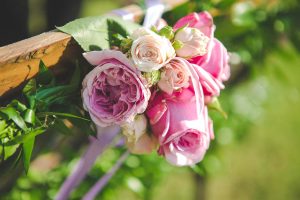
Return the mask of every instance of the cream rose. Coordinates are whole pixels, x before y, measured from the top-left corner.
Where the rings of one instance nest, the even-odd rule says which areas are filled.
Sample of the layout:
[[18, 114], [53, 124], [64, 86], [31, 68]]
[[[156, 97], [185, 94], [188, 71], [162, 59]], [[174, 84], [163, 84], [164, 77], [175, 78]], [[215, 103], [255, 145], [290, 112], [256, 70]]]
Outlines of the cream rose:
[[170, 41], [166, 38], [158, 35], [150, 30], [138, 29], [137, 32], [133, 33], [132, 39], [137, 38], [133, 42], [131, 49], [131, 53], [132, 59], [135, 64], [139, 70], [145, 72], [149, 72], [160, 69], [163, 66], [171, 59], [175, 57], [175, 51]]

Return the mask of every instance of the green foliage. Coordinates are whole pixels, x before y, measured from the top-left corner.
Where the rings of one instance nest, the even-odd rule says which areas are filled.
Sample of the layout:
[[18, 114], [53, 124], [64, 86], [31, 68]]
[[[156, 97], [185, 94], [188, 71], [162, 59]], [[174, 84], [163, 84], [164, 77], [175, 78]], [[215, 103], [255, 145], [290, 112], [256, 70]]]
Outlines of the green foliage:
[[51, 73], [41, 60], [39, 67], [39, 73], [35, 78], [30, 80], [23, 89], [22, 94], [23, 98], [19, 100], [15, 99], [13, 100], [5, 107], [0, 108], [0, 144], [2, 145], [1, 156], [0, 169], [4, 169], [11, 163], [18, 163], [21, 154], [26, 174], [28, 171], [30, 162], [34, 146], [36, 136], [41, 134], [44, 132], [58, 120], [61, 128], [63, 126], [62, 121], [56, 117], [67, 118], [73, 118], [79, 120], [90, 121], [85, 118], [71, 113], [54, 112], [52, 111], [55, 106], [63, 105], [67, 104], [68, 100], [76, 95], [81, 82], [81, 72], [78, 66], [76, 67], [68, 85], [58, 85], [52, 72]]

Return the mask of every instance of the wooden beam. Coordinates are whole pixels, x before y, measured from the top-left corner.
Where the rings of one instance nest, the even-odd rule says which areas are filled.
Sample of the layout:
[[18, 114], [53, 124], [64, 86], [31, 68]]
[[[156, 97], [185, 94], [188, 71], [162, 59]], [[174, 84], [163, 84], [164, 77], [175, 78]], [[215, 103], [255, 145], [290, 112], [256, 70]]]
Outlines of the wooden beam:
[[[56, 31], [50, 31], [3, 47], [0, 47], [0, 97], [6, 96], [10, 91], [35, 75], [38, 71], [38, 66], [41, 58], [47, 67], [66, 65], [76, 58], [76, 56], [80, 56], [80, 48], [71, 37], [70, 35]], [[134, 21], [139, 21], [145, 12], [142, 9], [136, 5], [131, 5], [118, 10], [124, 13], [129, 13]], [[164, 0], [165, 10], [169, 10], [187, 1], [188, 0]], [[114, 15], [115, 12], [109, 13]]]

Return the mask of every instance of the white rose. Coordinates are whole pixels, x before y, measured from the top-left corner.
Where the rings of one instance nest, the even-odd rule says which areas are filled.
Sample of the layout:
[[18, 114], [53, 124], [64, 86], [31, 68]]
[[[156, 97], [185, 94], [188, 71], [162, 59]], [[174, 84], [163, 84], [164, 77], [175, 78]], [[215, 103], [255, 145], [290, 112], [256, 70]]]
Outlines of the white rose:
[[136, 115], [136, 116], [133, 121], [132, 121], [128, 123], [124, 123], [126, 124], [122, 125], [122, 133], [126, 136], [127, 140], [127, 141], [132, 142], [136, 142], [142, 135], [146, 133], [147, 127], [147, 120], [145, 116], [143, 115]]
[[198, 56], [202, 56], [206, 54], [207, 52], [207, 47], [210, 39], [199, 30], [195, 28], [185, 27], [177, 32], [175, 36], [175, 40], [178, 40], [182, 42], [183, 46], [180, 48], [176, 50], [176, 52], [177, 56], [185, 58], [190, 58]]
[[139, 30], [138, 32], [133, 34], [134, 37], [139, 36], [133, 42], [131, 49], [131, 53], [132, 59], [135, 64], [139, 70], [145, 72], [149, 72], [160, 69], [164, 65], [171, 59], [175, 57], [175, 51], [171, 43], [167, 38], [160, 36], [153, 32], [148, 32], [144, 30]]
[[140, 154], [145, 154], [149, 153], [156, 148], [156, 143], [157, 143], [155, 139], [147, 134], [147, 120], [145, 116], [143, 115], [137, 115], [133, 121], [122, 126], [122, 132], [126, 137], [126, 144], [128, 148], [131, 153]]

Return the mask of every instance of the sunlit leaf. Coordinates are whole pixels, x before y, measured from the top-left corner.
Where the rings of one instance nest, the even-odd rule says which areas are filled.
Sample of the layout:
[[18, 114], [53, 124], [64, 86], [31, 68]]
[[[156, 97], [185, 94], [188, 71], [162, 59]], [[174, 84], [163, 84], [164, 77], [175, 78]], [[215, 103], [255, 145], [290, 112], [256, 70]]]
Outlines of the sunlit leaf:
[[20, 135], [16, 137], [4, 144], [5, 146], [9, 146], [18, 144], [23, 143], [28, 140], [46, 131], [45, 130], [44, 128], [38, 128], [33, 130], [28, 133]]
[[85, 51], [99, 50], [104, 49], [109, 49], [110, 47], [109, 38], [111, 33], [116, 31], [121, 34], [124, 33], [129, 34], [140, 26], [129, 21], [125, 21], [120, 18], [112, 16], [97, 16], [95, 17], [90, 17], [78, 19], [71, 22], [61, 27], [57, 27], [59, 30], [69, 34], [74, 38]]
[[9, 105], [10, 105], [15, 108], [19, 111], [21, 112], [26, 110], [27, 109], [26, 105], [25, 105], [19, 101], [15, 99], [13, 100], [12, 101]]
[[24, 120], [29, 123], [34, 125], [35, 123], [35, 119], [36, 119], [35, 115], [35, 111], [31, 109], [27, 109], [24, 116]]
[[26, 129], [27, 131], [27, 127], [24, 120], [23, 119], [20, 115], [19, 112], [17, 112], [15, 108], [11, 107], [6, 107], [4, 108], [0, 108], [0, 112], [4, 113], [8, 118], [9, 119], [13, 120], [19, 127], [25, 131]]
[[32, 153], [34, 145], [35, 139], [35, 137], [32, 137], [28, 139], [22, 144], [22, 149], [23, 159], [24, 169], [26, 173], [27, 174], [29, 167]]

